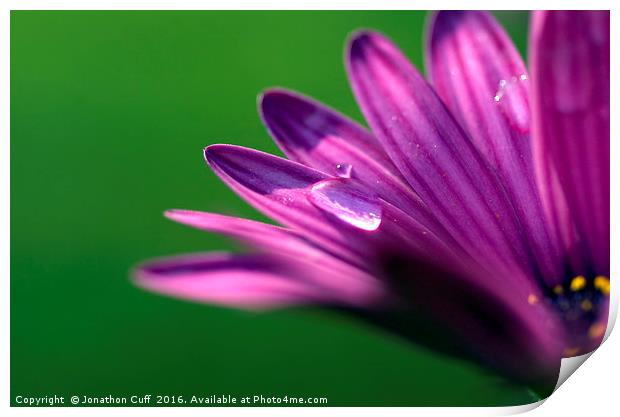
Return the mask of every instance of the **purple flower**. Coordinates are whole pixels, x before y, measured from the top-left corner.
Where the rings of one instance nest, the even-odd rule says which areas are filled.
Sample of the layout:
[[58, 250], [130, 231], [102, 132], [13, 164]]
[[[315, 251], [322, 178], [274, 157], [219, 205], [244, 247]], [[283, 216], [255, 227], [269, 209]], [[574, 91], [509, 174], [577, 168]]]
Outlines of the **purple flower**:
[[609, 12], [533, 12], [529, 73], [507, 34], [488, 13], [474, 11], [434, 13], [428, 37], [427, 67], [430, 85], [391, 41], [378, 33], [365, 31], [354, 34], [347, 45], [346, 64], [353, 91], [372, 132], [327, 107], [301, 95], [281, 89], [268, 90], [260, 99], [260, 115], [272, 136], [289, 160], [234, 145], [210, 145], [203, 154], [211, 167], [240, 197], [285, 227], [211, 213], [171, 210], [166, 217], [193, 227], [230, 236], [255, 249], [249, 254], [199, 254], [152, 261], [138, 268], [135, 279], [145, 289], [197, 301], [250, 309], [300, 305], [319, 305], [344, 311], [438, 350], [471, 359], [516, 380], [533, 384], [556, 379], [560, 359], [589, 352], [601, 343], [607, 324], [609, 297], [610, 230], [609, 207]]

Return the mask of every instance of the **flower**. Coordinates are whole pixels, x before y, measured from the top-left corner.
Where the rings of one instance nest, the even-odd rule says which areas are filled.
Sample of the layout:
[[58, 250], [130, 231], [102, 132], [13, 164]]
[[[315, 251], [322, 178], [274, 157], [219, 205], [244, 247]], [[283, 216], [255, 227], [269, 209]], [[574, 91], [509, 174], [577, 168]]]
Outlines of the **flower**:
[[355, 32], [347, 45], [346, 64], [353, 91], [372, 132], [331, 109], [297, 93], [281, 89], [267, 90], [259, 100], [260, 113], [267, 128], [288, 159], [233, 145], [209, 145], [203, 153], [210, 166], [240, 197], [285, 227], [211, 213], [177, 210], [166, 211], [167, 218], [199, 229], [231, 236], [255, 249], [247, 254], [198, 254], [151, 261], [140, 266], [134, 275], [139, 286], [161, 293], [197, 301], [250, 309], [300, 305], [319, 305], [346, 312], [441, 351], [473, 360], [515, 380], [535, 385], [556, 380], [561, 358], [590, 352], [600, 344], [606, 329], [609, 300], [610, 226], [609, 203], [609, 13], [604, 11], [534, 12], [531, 28], [529, 73], [507, 34], [489, 14], [477, 11], [449, 11], [433, 14], [429, 26], [427, 66], [430, 81], [426, 81], [389, 39], [372, 31]]

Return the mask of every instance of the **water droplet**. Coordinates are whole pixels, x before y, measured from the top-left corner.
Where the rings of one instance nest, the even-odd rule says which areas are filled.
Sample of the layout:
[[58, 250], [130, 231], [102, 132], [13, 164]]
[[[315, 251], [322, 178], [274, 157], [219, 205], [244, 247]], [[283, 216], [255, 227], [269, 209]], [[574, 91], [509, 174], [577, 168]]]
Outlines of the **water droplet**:
[[372, 231], [377, 230], [381, 223], [382, 215], [382, 206], [378, 196], [371, 191], [364, 189], [354, 180], [342, 178], [334, 178], [321, 181], [313, 185], [308, 196], [309, 201], [320, 209], [331, 214], [346, 223], [356, 228], [368, 231]]
[[514, 75], [508, 79], [501, 79], [498, 83], [498, 88], [493, 98], [493, 100], [501, 109], [512, 124], [523, 131], [528, 131], [530, 122], [530, 111], [527, 99], [527, 85], [528, 77], [526, 74]]
[[351, 178], [353, 168], [351, 164], [343, 163], [336, 165], [336, 175], [342, 178]]
[[397, 126], [401, 123], [398, 115], [393, 115], [389, 117], [388, 127], [392, 127]]

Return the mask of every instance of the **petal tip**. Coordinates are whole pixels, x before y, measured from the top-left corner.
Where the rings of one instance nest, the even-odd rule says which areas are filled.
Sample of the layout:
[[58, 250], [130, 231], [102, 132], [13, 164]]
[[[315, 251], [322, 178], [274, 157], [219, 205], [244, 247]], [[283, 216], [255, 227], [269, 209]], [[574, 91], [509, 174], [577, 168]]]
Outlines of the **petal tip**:
[[178, 209], [169, 209], [164, 211], [163, 215], [167, 218], [174, 221], [178, 221], [178, 220], [187, 216], [196, 213], [190, 210]]
[[284, 108], [290, 103], [298, 100], [298, 95], [291, 91], [280, 87], [273, 87], [263, 91], [259, 96], [258, 99], [259, 112], [263, 120], [268, 124], [271, 115], [276, 114]]
[[438, 42], [442, 40], [445, 35], [454, 31], [457, 27], [465, 22], [469, 19], [487, 19], [487, 12], [479, 10], [442, 10], [433, 13], [429, 19], [429, 35], [427, 39], [431, 42]]
[[276, 98], [287, 93], [287, 89], [280, 87], [268, 87], [260, 92], [257, 96], [257, 103], [259, 111], [263, 109], [266, 103], [268, 103], [275, 98]]
[[234, 145], [222, 144], [212, 144], [203, 149], [203, 154], [205, 159], [208, 164], [212, 167], [220, 165], [224, 158], [227, 152], [232, 151], [236, 148], [242, 148]]
[[363, 58], [368, 46], [384, 37], [378, 32], [368, 29], [361, 29], [351, 33], [348, 37], [347, 43], [348, 57], [351, 60], [357, 58]]
[[363, 29], [354, 32], [350, 34], [347, 42], [346, 65], [349, 72], [353, 70], [357, 63], [363, 63], [385, 54], [390, 55], [400, 51], [396, 44], [387, 36], [380, 32], [376, 31]]
[[212, 151], [210, 148], [214, 145], [209, 145], [203, 149], [203, 156], [206, 162], [207, 160], [208, 164], [210, 162], [210, 158], [212, 155]]

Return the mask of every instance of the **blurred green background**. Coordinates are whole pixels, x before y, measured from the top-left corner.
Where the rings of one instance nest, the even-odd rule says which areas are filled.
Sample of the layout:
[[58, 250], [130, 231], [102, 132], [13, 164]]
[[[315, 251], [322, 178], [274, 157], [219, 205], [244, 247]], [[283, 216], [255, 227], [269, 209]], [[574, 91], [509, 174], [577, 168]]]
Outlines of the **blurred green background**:
[[[128, 272], [137, 262], [157, 256], [196, 251], [235, 248], [228, 240], [177, 225], [161, 217], [166, 208], [183, 208], [213, 211], [265, 220], [229, 190], [205, 167], [201, 149], [214, 142], [235, 143], [279, 154], [256, 115], [256, 94], [268, 86], [284, 86], [309, 94], [361, 121], [343, 70], [343, 44], [349, 31], [367, 26], [385, 32], [399, 44], [418, 67], [422, 66], [422, 40], [426, 13], [410, 11], [310, 12], [67, 12], [12, 11], [11, 16], [11, 398], [17, 395], [130, 395], [134, 394], [205, 395], [215, 394], [325, 396], [331, 405], [499, 405], [531, 402], [525, 392], [473, 366], [436, 355], [343, 317], [308, 309], [254, 314], [179, 301], [145, 292], [131, 285]], [[497, 15], [524, 51], [527, 25], [527, 13], [503, 12]]]

